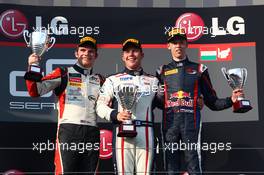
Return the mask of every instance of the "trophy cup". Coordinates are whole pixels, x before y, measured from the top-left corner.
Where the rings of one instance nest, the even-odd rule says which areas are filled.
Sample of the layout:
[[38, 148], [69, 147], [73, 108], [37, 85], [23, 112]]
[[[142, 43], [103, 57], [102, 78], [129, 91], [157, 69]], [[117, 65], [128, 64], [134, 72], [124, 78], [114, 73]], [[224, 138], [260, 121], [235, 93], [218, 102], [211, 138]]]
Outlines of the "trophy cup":
[[[55, 42], [55, 38], [53, 37], [49, 37], [46, 31], [35, 31], [31, 33], [30, 34], [28, 30], [24, 30], [23, 34], [25, 42], [26, 42], [27, 46], [27, 47], [31, 47], [33, 53], [34, 53], [40, 57], [41, 57], [43, 53], [49, 50], [53, 46]], [[29, 66], [29, 72], [30, 72], [35, 75], [33, 76], [36, 81], [40, 81], [42, 77], [41, 73], [41, 69], [39, 65], [39, 63], [35, 63]], [[28, 40], [27, 38], [29, 38], [29, 42]], [[50, 47], [49, 45], [50, 43]]]
[[[137, 94], [138, 96], [138, 87], [135, 85], [134, 85], [128, 84], [130, 85], [118, 86], [118, 91], [115, 96], [116, 96], [117, 101], [120, 103], [123, 109], [131, 113], [131, 111], [138, 99]], [[132, 120], [126, 120], [119, 125], [119, 131], [117, 135], [119, 137], [134, 137], [137, 135], [136, 128], [136, 127]]]
[[[228, 82], [228, 83], [233, 90], [237, 89], [241, 89], [244, 87], [247, 77], [247, 69], [245, 68], [236, 68], [227, 70], [224, 67], [221, 69], [224, 75], [224, 76]], [[233, 112], [238, 113], [244, 113], [252, 109], [251, 105], [249, 100], [246, 100], [244, 96], [240, 96], [237, 101], [233, 104]]]

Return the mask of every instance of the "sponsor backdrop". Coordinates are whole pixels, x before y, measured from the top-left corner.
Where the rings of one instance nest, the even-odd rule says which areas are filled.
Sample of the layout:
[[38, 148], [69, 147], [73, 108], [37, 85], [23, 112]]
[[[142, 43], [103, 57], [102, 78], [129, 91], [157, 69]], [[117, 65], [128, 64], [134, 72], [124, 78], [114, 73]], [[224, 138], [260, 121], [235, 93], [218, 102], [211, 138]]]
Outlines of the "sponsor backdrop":
[[[219, 97], [231, 96], [231, 90], [221, 72], [222, 67], [231, 68], [242, 67], [248, 70], [248, 78], [244, 89], [247, 98], [251, 101], [253, 108], [250, 112], [243, 114], [234, 114], [231, 109], [219, 112], [214, 112], [205, 107], [202, 112], [203, 122], [203, 141], [209, 143], [231, 143], [233, 149], [226, 151], [204, 151], [204, 172], [217, 172], [225, 174], [237, 172], [244, 173], [264, 172], [262, 164], [264, 160], [264, 142], [260, 134], [264, 132], [263, 109], [263, 81], [261, 81], [263, 70], [262, 50], [264, 45], [262, 38], [262, 24], [259, 20], [259, 15], [264, 10], [264, 6], [248, 7], [205, 8], [207, 9], [193, 8], [150, 9], [146, 8], [92, 8], [70, 7], [43, 7], [1, 4], [0, 9], [0, 47], [2, 58], [1, 78], [0, 133], [1, 140], [0, 145], [0, 172], [16, 169], [23, 172], [54, 172], [52, 148], [44, 151], [37, 150], [34, 146], [38, 143], [53, 143], [55, 139], [57, 115], [55, 97], [52, 92], [40, 98], [33, 99], [28, 96], [23, 78], [27, 65], [27, 57], [32, 51], [26, 47], [23, 37], [23, 30], [33, 31], [40, 28], [48, 31], [56, 40], [55, 46], [43, 56], [41, 64], [45, 75], [58, 66], [73, 65], [75, 61], [73, 53], [77, 42], [81, 37], [89, 35], [95, 37], [99, 44], [99, 57], [95, 66], [95, 72], [99, 72], [106, 76], [124, 69], [121, 60], [121, 44], [125, 39], [133, 37], [138, 38], [143, 44], [145, 55], [143, 62], [145, 71], [154, 74], [156, 67], [167, 63], [171, 60], [169, 52], [166, 48], [166, 34], [173, 26], [186, 28], [189, 44], [188, 56], [191, 60], [202, 63], [208, 66], [211, 79]], [[100, 171], [113, 171], [111, 155], [111, 124], [99, 119], [101, 130], [101, 156]], [[162, 118], [160, 110], [155, 110], [156, 118], [156, 134], [157, 146], [160, 146], [160, 123]], [[162, 151], [156, 150], [156, 171], [162, 171]]]

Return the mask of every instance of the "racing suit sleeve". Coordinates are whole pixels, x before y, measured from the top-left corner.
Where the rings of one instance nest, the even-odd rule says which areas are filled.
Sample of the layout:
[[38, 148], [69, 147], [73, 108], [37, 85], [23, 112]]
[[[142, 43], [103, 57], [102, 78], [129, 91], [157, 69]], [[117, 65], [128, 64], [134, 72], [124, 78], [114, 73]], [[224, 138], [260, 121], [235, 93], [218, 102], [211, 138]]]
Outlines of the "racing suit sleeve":
[[109, 121], [111, 120], [113, 121], [117, 121], [117, 116], [118, 112], [117, 110], [110, 107], [112, 105], [112, 101], [114, 97], [114, 90], [113, 83], [110, 78], [106, 78], [106, 79], [100, 90], [99, 96], [96, 105], [96, 112], [99, 117], [105, 119]]
[[201, 75], [200, 83], [201, 87], [201, 91], [204, 97], [204, 101], [207, 107], [208, 107], [212, 110], [217, 111], [221, 110], [226, 109], [232, 106], [233, 103], [232, 102], [231, 97], [223, 98], [218, 98], [216, 93], [212, 86], [211, 82], [207, 68], [204, 68], [204, 70]]
[[56, 95], [57, 95], [62, 87], [61, 88], [62, 77], [65, 77], [66, 75], [62, 69], [60, 68], [56, 68], [54, 71], [47, 75], [43, 77], [42, 78], [40, 82], [33, 81], [28, 75], [32, 73], [27, 71], [24, 77], [26, 80], [26, 84], [28, 92], [31, 97], [38, 97], [43, 95], [53, 90], [55, 90]]
[[158, 69], [157, 68], [156, 74], [156, 78], [157, 78], [159, 82], [158, 84], [158, 88], [155, 98], [154, 97], [153, 110], [156, 107], [162, 110], [165, 107], [164, 102], [165, 99], [164, 94], [165, 89], [163, 76], [162, 75], [163, 66], [159, 66], [161, 67]]
[[94, 74], [97, 75], [99, 77], [100, 81], [100, 87], [102, 87], [102, 86], [105, 81], [105, 77], [103, 75], [99, 74]]

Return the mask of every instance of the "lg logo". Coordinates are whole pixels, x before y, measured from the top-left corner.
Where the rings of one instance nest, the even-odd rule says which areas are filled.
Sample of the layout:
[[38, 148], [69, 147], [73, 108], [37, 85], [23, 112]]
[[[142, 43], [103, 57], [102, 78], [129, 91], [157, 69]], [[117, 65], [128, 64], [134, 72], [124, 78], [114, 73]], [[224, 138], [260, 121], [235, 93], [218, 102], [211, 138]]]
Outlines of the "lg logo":
[[203, 35], [203, 31], [202, 30], [204, 27], [204, 22], [202, 18], [198, 15], [194, 13], [185, 13], [178, 18], [176, 22], [175, 27], [180, 28], [186, 29], [185, 30], [186, 34], [189, 42], [197, 40]]
[[[25, 73], [25, 71], [11, 71], [9, 75], [9, 90], [11, 95], [17, 97], [29, 97], [29, 95], [27, 91], [22, 91], [17, 89], [17, 78], [19, 77], [23, 77]], [[72, 65], [77, 61], [74, 59], [49, 59], [46, 63], [46, 74], [52, 72], [54, 65]], [[41, 97], [50, 97], [52, 94], [52, 92], [49, 93]]]
[[[46, 23], [42, 23], [44, 17], [40, 16], [36, 16], [35, 19], [35, 28], [33, 25], [32, 29], [29, 29], [30, 31], [33, 30], [33, 31], [38, 30], [45, 30], [49, 33], [47, 34], [64, 35], [77, 35], [80, 37], [82, 37], [86, 35], [99, 35], [100, 31], [100, 27], [98, 26], [90, 26], [85, 25], [81, 26], [72, 26], [70, 22], [66, 17], [62, 16], [56, 16], [51, 19], [50, 23], [44, 22]], [[24, 30], [29, 28], [28, 27], [28, 21], [25, 15], [21, 12], [17, 10], [10, 9], [3, 12], [0, 16], [0, 32], [7, 37], [11, 39], [16, 39], [22, 36]]]
[[185, 29], [187, 35], [188, 41], [195, 41], [199, 39], [204, 34], [211, 34], [211, 37], [214, 37], [224, 35], [244, 35], [245, 33], [245, 22], [243, 18], [239, 16], [234, 16], [229, 18], [226, 23], [226, 26], [219, 26], [219, 18], [217, 17], [213, 17], [212, 19], [212, 23], [211, 27], [205, 26], [203, 19], [198, 15], [194, 13], [185, 13], [180, 16], [176, 21], [175, 27]]
[[6, 36], [12, 39], [15, 39], [19, 37], [23, 34], [23, 30], [27, 29], [28, 23], [27, 19], [24, 14], [17, 10], [11, 10], [13, 9], [5, 11], [0, 15], [0, 31]]
[[100, 131], [100, 159], [108, 159], [112, 157], [112, 139], [113, 135], [112, 131], [103, 129], [101, 130]]
[[175, 26], [171, 27], [167, 27], [167, 26], [164, 27], [165, 31], [165, 35], [166, 34], [174, 27], [184, 29], [186, 33], [188, 41], [188, 42], [192, 42], [197, 40], [203, 36], [204, 35], [209, 35], [212, 37], [230, 35], [245, 35], [245, 21], [243, 17], [239, 16], [233, 16], [226, 20], [228, 21], [220, 22], [227, 25], [223, 26], [219, 26], [219, 20], [221, 20], [217, 17], [212, 17], [211, 20], [211, 25], [205, 25], [204, 21], [203, 20], [200, 16], [194, 13], [183, 13], [176, 21]]

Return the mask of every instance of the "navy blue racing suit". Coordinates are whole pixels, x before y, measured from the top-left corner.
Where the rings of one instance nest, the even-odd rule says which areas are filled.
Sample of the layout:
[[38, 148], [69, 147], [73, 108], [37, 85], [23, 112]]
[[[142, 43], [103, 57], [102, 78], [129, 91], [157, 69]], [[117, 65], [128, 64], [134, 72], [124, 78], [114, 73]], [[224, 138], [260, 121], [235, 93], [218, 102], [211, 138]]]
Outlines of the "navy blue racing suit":
[[[207, 68], [205, 65], [192, 62], [186, 57], [184, 60], [177, 62], [173, 60], [169, 64], [161, 66], [157, 71], [157, 78], [159, 79], [160, 83], [164, 85], [164, 95], [163, 128], [163, 135], [166, 158], [165, 163], [168, 174], [180, 174], [180, 164], [179, 151], [171, 150], [172, 146], [176, 146], [175, 143], [179, 147], [180, 142], [191, 145], [200, 145], [201, 118], [199, 105], [197, 105], [197, 100], [202, 94], [205, 104], [212, 110], [222, 110], [232, 106], [232, 101], [230, 97], [223, 99], [218, 98], [215, 91], [212, 86], [209, 76]], [[202, 173], [200, 147], [198, 147], [184, 150], [185, 160], [187, 164], [187, 169], [189, 174], [193, 175]]]

